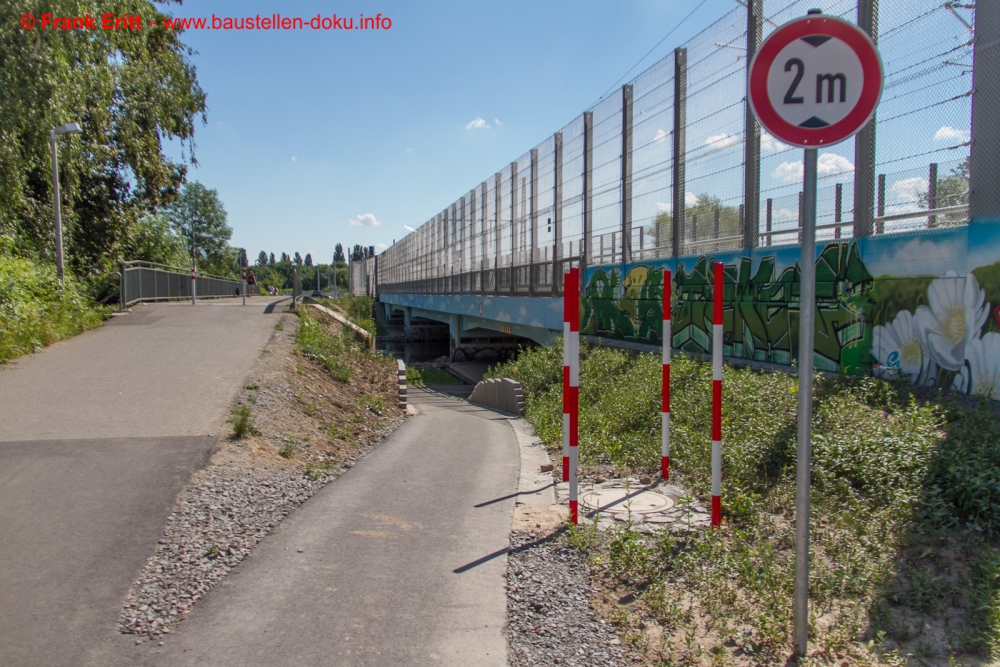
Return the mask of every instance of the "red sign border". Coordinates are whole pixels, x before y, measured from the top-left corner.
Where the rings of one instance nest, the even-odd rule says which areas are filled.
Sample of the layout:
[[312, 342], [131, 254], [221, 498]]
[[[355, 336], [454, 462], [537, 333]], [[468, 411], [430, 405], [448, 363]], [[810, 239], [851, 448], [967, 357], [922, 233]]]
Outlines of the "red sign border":
[[[870, 37], [857, 26], [838, 17], [822, 15], [807, 15], [793, 20], [780, 26], [765, 39], [751, 61], [747, 86], [749, 104], [755, 116], [766, 131], [782, 142], [804, 148], [815, 148], [836, 144], [848, 139], [864, 128], [874, 114], [881, 96], [884, 78], [882, 62], [876, 46]], [[797, 39], [814, 34], [828, 35], [844, 41], [858, 56], [865, 74], [865, 80], [860, 98], [852, 111], [839, 121], [826, 127], [815, 129], [796, 126], [782, 119], [772, 105], [767, 93], [767, 75], [774, 60], [785, 46]], [[873, 67], [877, 71], [878, 77], [869, 76]], [[759, 105], [754, 99], [760, 95]]]

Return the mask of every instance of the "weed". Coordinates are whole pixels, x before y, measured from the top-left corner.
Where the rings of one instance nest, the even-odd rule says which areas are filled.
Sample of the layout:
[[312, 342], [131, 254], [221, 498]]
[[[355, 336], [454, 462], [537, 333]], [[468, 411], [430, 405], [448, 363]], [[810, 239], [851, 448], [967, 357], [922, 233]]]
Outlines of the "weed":
[[280, 456], [286, 459], [292, 459], [295, 455], [295, 451], [291, 445], [292, 444], [285, 444], [279, 451]]
[[330, 461], [319, 463], [307, 463], [305, 467], [305, 472], [308, 477], [314, 481], [320, 479], [324, 473], [334, 467], [334, 463]]
[[296, 372], [299, 374], [304, 374], [304, 368], [300, 363], [296, 363]]
[[327, 430], [329, 439], [333, 441], [345, 440], [351, 437], [352, 431], [348, 428], [342, 427], [335, 423], [331, 423]]
[[413, 386], [441, 385], [445, 386], [459, 384], [461, 382], [451, 375], [444, 371], [436, 368], [421, 368], [407, 367], [406, 372], [406, 381], [408, 385]]
[[260, 435], [260, 431], [253, 423], [251, 410], [248, 405], [237, 405], [232, 408], [231, 414], [229, 420], [233, 428], [234, 437], [241, 439], [247, 436]]
[[317, 411], [319, 406], [317, 402], [310, 402], [302, 407], [303, 412], [308, 416], [313, 416]]
[[285, 329], [284, 328], [280, 323], [274, 325], [274, 330], [278, 331], [282, 331]]
[[250, 391], [255, 391], [259, 389], [259, 386], [256, 384], [249, 384], [245, 385], [244, 389]]
[[387, 412], [387, 408], [385, 404], [384, 397], [379, 395], [375, 395], [373, 396], [364, 396], [359, 399], [358, 404], [361, 409], [367, 409], [378, 415], [382, 415]]
[[333, 377], [341, 382], [348, 382], [351, 376], [351, 369], [345, 362], [347, 356], [359, 349], [351, 340], [343, 335], [335, 336], [328, 331], [325, 324], [319, 320], [307, 310], [302, 310], [300, 314], [300, 325], [295, 337], [297, 350], [301, 354], [322, 364]]
[[218, 544], [212, 541], [212, 544], [205, 550], [204, 555], [209, 558], [213, 559], [219, 556], [220, 550]]

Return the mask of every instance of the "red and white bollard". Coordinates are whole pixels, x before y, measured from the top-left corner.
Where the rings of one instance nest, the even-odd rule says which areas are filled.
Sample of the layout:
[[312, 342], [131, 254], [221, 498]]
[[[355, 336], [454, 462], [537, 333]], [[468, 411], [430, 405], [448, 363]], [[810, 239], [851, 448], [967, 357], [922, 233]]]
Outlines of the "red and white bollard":
[[564, 336], [563, 340], [564, 356], [563, 379], [563, 481], [569, 482], [569, 516], [571, 523], [578, 524], [578, 434], [579, 400], [579, 268], [571, 268], [564, 276]]
[[723, 359], [723, 326], [724, 266], [720, 261], [714, 264], [713, 316], [713, 388], [712, 411], [712, 492], [711, 525], [715, 527], [721, 526], [721, 488], [722, 450], [722, 381]]
[[662, 395], [661, 418], [662, 435], [661, 452], [661, 476], [664, 481], [669, 480], [670, 451], [670, 372], [672, 337], [671, 310], [672, 275], [670, 269], [664, 269], [663, 274], [662, 368]]

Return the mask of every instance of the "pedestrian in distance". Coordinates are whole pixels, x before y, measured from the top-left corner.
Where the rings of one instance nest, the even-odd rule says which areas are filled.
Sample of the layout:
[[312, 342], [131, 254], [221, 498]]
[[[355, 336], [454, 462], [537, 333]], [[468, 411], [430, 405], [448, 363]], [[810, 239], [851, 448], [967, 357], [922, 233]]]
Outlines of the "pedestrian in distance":
[[250, 270], [247, 277], [248, 295], [252, 297], [254, 293], [254, 286], [258, 283], [254, 271]]

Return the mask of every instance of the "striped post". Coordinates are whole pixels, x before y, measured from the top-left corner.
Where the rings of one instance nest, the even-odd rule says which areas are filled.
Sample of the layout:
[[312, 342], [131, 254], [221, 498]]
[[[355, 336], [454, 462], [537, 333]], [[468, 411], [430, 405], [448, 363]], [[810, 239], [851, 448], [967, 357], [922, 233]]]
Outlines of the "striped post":
[[574, 524], [578, 523], [577, 475], [578, 457], [579, 377], [579, 268], [570, 268], [564, 277], [564, 337], [563, 341], [564, 353], [563, 382], [563, 480], [569, 482], [569, 499], [570, 521]]
[[716, 262], [714, 266], [713, 317], [713, 390], [712, 413], [712, 492], [711, 525], [715, 527], [721, 526], [721, 477], [722, 459], [721, 455], [722, 445], [722, 380], [723, 358], [723, 312], [724, 266], [721, 262]]
[[664, 481], [669, 480], [670, 449], [670, 372], [672, 337], [671, 308], [672, 275], [670, 269], [664, 269], [663, 276], [662, 353], [662, 395], [661, 418], [661, 476]]

